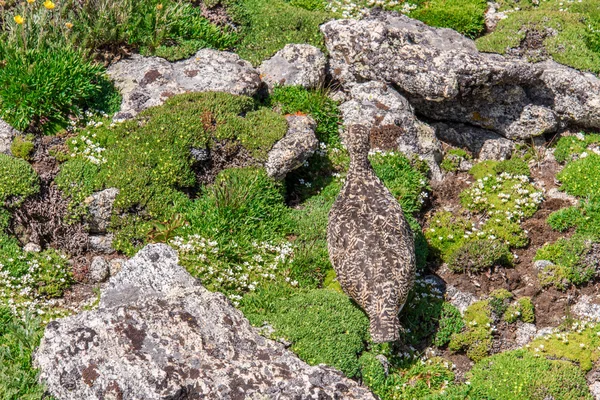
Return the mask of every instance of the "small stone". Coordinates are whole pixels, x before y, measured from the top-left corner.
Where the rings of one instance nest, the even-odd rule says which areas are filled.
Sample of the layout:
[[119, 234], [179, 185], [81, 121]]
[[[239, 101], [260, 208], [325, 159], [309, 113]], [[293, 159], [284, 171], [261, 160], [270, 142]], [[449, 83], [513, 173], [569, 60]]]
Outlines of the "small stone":
[[455, 287], [449, 284], [446, 288], [446, 299], [459, 310], [462, 315], [469, 306], [477, 301], [477, 297], [470, 293], [464, 292]]
[[30, 242], [31, 243], [27, 243], [23, 248], [24, 251], [27, 252], [41, 252], [41, 247], [37, 244]]
[[318, 141], [315, 134], [316, 123], [312, 117], [297, 115], [290, 115], [286, 117], [288, 124], [288, 129], [286, 135], [274, 145], [268, 154], [268, 158], [265, 167], [268, 175], [275, 179], [283, 179], [291, 171], [299, 167], [314, 154], [318, 147]]
[[554, 266], [555, 264], [548, 260], [536, 260], [534, 263], [534, 267], [537, 271], [541, 271], [550, 266]]
[[115, 252], [115, 250], [112, 246], [114, 236], [111, 234], [104, 235], [89, 235], [89, 242], [90, 250], [94, 252], [102, 253], [107, 254], [111, 254]]
[[113, 205], [116, 198], [119, 193], [119, 189], [115, 188], [109, 188], [102, 191], [94, 193], [83, 201], [89, 206], [90, 219], [89, 223], [90, 227], [90, 232], [95, 233], [106, 233], [109, 225], [112, 214]]
[[535, 324], [529, 323], [524, 323], [518, 320], [517, 325], [516, 336], [515, 343], [520, 347], [524, 346], [530, 342], [536, 337], [537, 331]]
[[195, 148], [191, 148], [190, 153], [190, 154], [195, 161], [200, 162], [205, 162], [209, 160], [210, 160], [210, 152], [208, 148], [204, 149]]
[[11, 145], [14, 138], [19, 132], [6, 122], [0, 119], [0, 153], [3, 154], [12, 155], [11, 150]]
[[277, 52], [274, 56], [269, 59], [264, 61], [258, 69], [261, 75], [262, 80], [267, 84], [270, 89], [276, 86], [291, 86], [298, 85], [309, 89], [321, 87], [325, 80], [327, 60], [325, 56], [321, 50], [313, 46], [306, 44], [287, 44], [283, 49]]
[[109, 277], [110, 271], [110, 267], [109, 263], [105, 259], [105, 257], [97, 256], [93, 258], [89, 268], [89, 274], [88, 279], [93, 283], [100, 283], [104, 281]]

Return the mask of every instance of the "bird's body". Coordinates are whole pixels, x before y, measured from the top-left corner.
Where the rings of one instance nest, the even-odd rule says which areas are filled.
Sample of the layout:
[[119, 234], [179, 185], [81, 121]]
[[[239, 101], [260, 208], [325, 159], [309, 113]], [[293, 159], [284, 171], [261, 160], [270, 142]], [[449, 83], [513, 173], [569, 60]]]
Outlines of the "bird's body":
[[[400, 205], [375, 174], [368, 160], [368, 131], [363, 126], [352, 126], [348, 132], [347, 144], [351, 157], [350, 168], [344, 185], [330, 212], [327, 232], [328, 248], [331, 261], [342, 289], [363, 308], [369, 317], [371, 335], [374, 342], [385, 342], [398, 340], [400, 328], [398, 313], [402, 308], [413, 285], [416, 271], [413, 234], [404, 216]], [[367, 139], [365, 148], [364, 139], [365, 135]]]

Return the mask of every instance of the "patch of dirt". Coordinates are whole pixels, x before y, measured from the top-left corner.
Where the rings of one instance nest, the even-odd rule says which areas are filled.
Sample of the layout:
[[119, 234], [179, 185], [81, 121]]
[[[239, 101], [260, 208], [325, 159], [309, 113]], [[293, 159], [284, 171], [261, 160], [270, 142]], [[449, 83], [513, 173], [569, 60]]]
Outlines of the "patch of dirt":
[[465, 375], [467, 372], [471, 370], [474, 364], [465, 354], [454, 353], [446, 349], [441, 355], [441, 357], [453, 363], [456, 382], [461, 383], [466, 380]]
[[199, 150], [203, 152], [207, 152], [205, 157], [196, 163], [194, 169], [198, 182], [203, 185], [207, 185], [213, 183], [218, 173], [225, 169], [239, 167], [255, 166], [259, 164], [241, 144], [228, 141], [221, 141], [214, 143], [210, 150]]
[[207, 19], [212, 23], [219, 26], [233, 26], [233, 21], [227, 12], [226, 8], [219, 4], [212, 7], [209, 7], [201, 1], [199, 5], [203, 17]]
[[553, 29], [547, 27], [544, 31], [533, 29], [527, 29], [524, 38], [521, 42], [518, 47], [507, 49], [507, 55], [510, 56], [524, 59], [530, 62], [538, 62], [546, 60], [550, 57], [544, 44], [545, 39], [552, 36], [554, 36], [558, 33]]

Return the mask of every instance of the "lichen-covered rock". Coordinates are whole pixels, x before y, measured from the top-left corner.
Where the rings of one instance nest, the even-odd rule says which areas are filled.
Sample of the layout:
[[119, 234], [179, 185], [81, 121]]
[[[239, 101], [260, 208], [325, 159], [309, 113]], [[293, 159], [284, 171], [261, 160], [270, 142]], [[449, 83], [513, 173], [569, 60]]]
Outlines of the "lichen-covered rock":
[[1, 119], [0, 120], [0, 154], [6, 154], [11, 155], [11, 145], [14, 138], [19, 132], [10, 125]]
[[436, 138], [434, 130], [428, 125], [420, 121], [415, 117], [413, 108], [404, 97], [390, 86], [382, 82], [371, 81], [364, 83], [352, 85], [349, 91], [350, 99], [339, 106], [346, 126], [360, 124], [370, 129], [371, 147], [386, 150], [399, 150], [409, 156], [417, 155], [426, 160], [432, 172], [432, 178], [436, 180], [441, 179], [441, 171], [438, 165], [442, 158], [442, 151], [440, 142]]
[[85, 202], [88, 206], [90, 216], [89, 223], [90, 232], [95, 233], [106, 233], [111, 217], [114, 203], [116, 198], [119, 193], [119, 189], [115, 188], [109, 188], [99, 192], [95, 192], [89, 197], [85, 199]]
[[89, 249], [94, 252], [108, 254], [114, 253], [116, 251], [113, 247], [113, 243], [114, 235], [110, 234], [106, 234], [102, 235], [89, 235]]
[[487, 2], [488, 8], [485, 13], [485, 21], [486, 31], [489, 32], [493, 31], [497, 25], [499, 21], [508, 17], [508, 15], [504, 12], [499, 12], [501, 5], [495, 2]]
[[452, 285], [447, 285], [445, 294], [446, 300], [456, 307], [460, 311], [462, 315], [470, 305], [474, 303], [478, 300], [476, 296], [470, 293], [464, 292]]
[[299, 167], [314, 154], [318, 146], [318, 141], [315, 134], [316, 123], [312, 117], [299, 115], [290, 115], [286, 117], [288, 124], [288, 130], [285, 136], [275, 144], [268, 154], [268, 158], [265, 167], [268, 175], [273, 178], [278, 179], [283, 179], [291, 171]]
[[373, 12], [362, 20], [338, 20], [329, 22], [321, 26], [330, 55], [330, 70], [333, 77], [348, 87], [357, 82], [376, 80], [390, 83], [406, 97], [418, 113], [435, 120], [468, 123], [497, 133], [509, 139], [529, 139], [570, 125], [600, 128], [600, 80], [591, 74], [583, 73], [550, 61], [532, 64], [494, 54], [478, 53], [474, 42], [451, 30], [434, 28], [400, 14], [387, 12]]
[[100, 283], [105, 281], [109, 277], [110, 271], [110, 266], [109, 262], [105, 260], [105, 257], [97, 256], [93, 258], [89, 267], [89, 272], [88, 277], [91, 283]]
[[443, 123], [437, 123], [432, 125], [436, 128], [436, 136], [440, 139], [453, 145], [469, 149], [475, 157], [481, 160], [504, 160], [510, 157], [515, 146], [513, 142], [491, 131], [465, 124]]
[[145, 57], [138, 55], [134, 55], [130, 58], [117, 62], [108, 68], [107, 72], [123, 96], [120, 112], [115, 115], [115, 119], [126, 119], [131, 118], [144, 109], [162, 104], [165, 100], [174, 95], [186, 92], [198, 92], [217, 91], [240, 95], [252, 96], [257, 92], [261, 84], [258, 72], [252, 67], [250, 63], [239, 58], [236, 54], [209, 49], [201, 49], [192, 58], [172, 63], [158, 57]]
[[537, 331], [535, 324], [531, 323], [524, 323], [518, 320], [517, 326], [515, 342], [520, 348], [526, 345], [530, 342], [536, 337]]
[[573, 315], [582, 319], [595, 321], [600, 323], [600, 304], [594, 303], [591, 297], [587, 295], [582, 295], [571, 309]]
[[279, 51], [272, 57], [262, 63], [258, 69], [262, 79], [271, 89], [275, 86], [288, 86], [299, 85], [309, 89], [321, 87], [325, 80], [327, 59], [320, 49], [307, 44], [287, 44], [283, 49]]
[[124, 265], [122, 270], [110, 280], [102, 294], [98, 309], [49, 323], [35, 357], [36, 366], [41, 370], [40, 376], [51, 394], [60, 400], [124, 399], [245, 399], [376, 399], [370, 392], [334, 369], [323, 366], [309, 366], [279, 344], [260, 336], [239, 311], [235, 309], [223, 295], [210, 292], [178, 265], [177, 253], [165, 244], [147, 246]]

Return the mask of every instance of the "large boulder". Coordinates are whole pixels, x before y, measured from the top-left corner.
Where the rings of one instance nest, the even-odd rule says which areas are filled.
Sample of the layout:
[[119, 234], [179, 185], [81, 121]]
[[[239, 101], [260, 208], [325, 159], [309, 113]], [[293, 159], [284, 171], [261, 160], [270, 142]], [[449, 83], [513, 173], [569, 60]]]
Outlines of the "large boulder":
[[600, 81], [595, 77], [552, 62], [532, 64], [494, 54], [478, 53], [473, 41], [450, 29], [430, 27], [420, 22], [396, 13], [377, 11], [361, 20], [338, 20], [329, 22], [321, 26], [330, 55], [330, 69], [333, 77], [346, 87], [351, 87], [353, 83], [375, 80], [390, 83], [407, 98], [418, 114], [437, 120], [472, 124], [497, 133], [509, 139], [526, 139], [556, 131], [567, 125], [581, 125], [592, 128], [600, 127]]
[[140, 55], [134, 55], [130, 58], [122, 60], [109, 67], [107, 72], [123, 96], [120, 112], [115, 115], [115, 119], [125, 119], [130, 118], [147, 108], [161, 104], [170, 97], [177, 94], [187, 92], [200, 92], [217, 91], [240, 95], [254, 96], [261, 85], [259, 74], [248, 61], [240, 59], [237, 54], [209, 49], [202, 49], [191, 58], [173, 63], [158, 57], [144, 57]]
[[324, 366], [309, 366], [280, 344], [262, 337], [222, 294], [210, 292], [178, 265], [177, 253], [167, 245], [157, 244], [147, 246], [123, 265], [122, 270], [113, 276], [102, 293], [99, 308], [49, 323], [35, 357], [35, 365], [41, 369], [40, 376], [51, 394], [60, 400], [124, 399], [201, 399], [376, 399], [369, 391], [332, 368]]
[[383, 150], [398, 150], [409, 156], [417, 155], [426, 160], [431, 170], [433, 179], [441, 179], [441, 171], [438, 164], [442, 158], [442, 148], [432, 127], [418, 120], [415, 116], [414, 111], [408, 100], [390, 86], [383, 82], [371, 81], [364, 83], [358, 83], [351, 86], [349, 90], [350, 99], [339, 106], [345, 125], [360, 124], [371, 129], [371, 147]]
[[11, 155], [11, 145], [14, 138], [19, 132], [10, 125], [1, 119], [0, 120], [0, 154], [6, 154]]
[[287, 174], [293, 170], [299, 167], [312, 156], [317, 149], [319, 143], [315, 135], [316, 123], [312, 117], [301, 115], [289, 115], [286, 117], [288, 124], [288, 130], [285, 136], [275, 144], [268, 154], [268, 158], [265, 167], [268, 175], [273, 178], [278, 179], [284, 179]]
[[453, 145], [468, 148], [473, 154], [477, 158], [481, 160], [504, 160], [510, 158], [515, 146], [514, 142], [503, 137], [494, 132], [473, 126], [464, 124], [448, 123], [435, 123], [436, 135], [438, 138]]
[[317, 88], [323, 85], [325, 80], [327, 60], [325, 56], [321, 50], [313, 46], [306, 44], [287, 44], [284, 48], [279, 51], [272, 57], [262, 63], [258, 69], [261, 75], [262, 80], [271, 88], [278, 85], [285, 86], [299, 85], [308, 89]]

